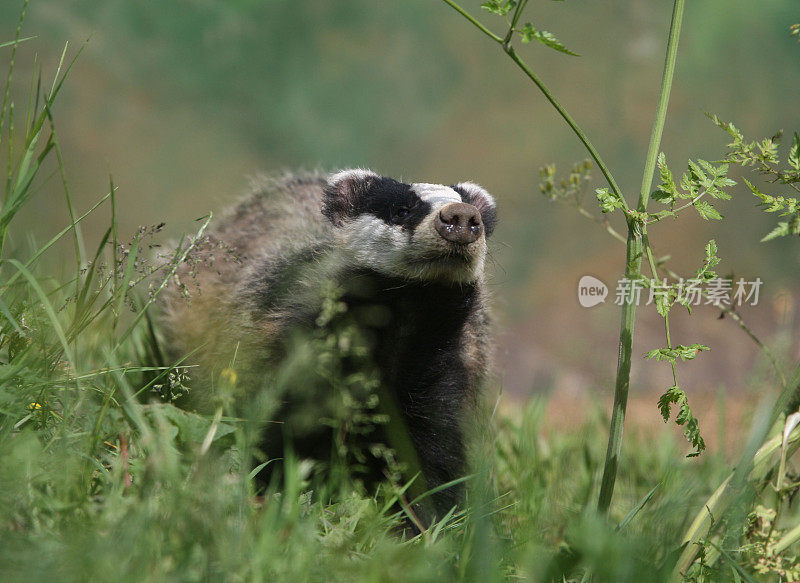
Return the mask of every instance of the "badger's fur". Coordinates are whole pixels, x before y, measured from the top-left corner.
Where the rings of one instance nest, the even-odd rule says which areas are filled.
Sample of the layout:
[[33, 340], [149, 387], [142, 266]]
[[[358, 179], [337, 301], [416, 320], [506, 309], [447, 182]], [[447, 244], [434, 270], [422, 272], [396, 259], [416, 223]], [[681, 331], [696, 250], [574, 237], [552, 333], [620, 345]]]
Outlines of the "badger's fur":
[[[495, 200], [480, 186], [466, 181], [452, 186], [422, 183], [407, 184], [358, 168], [326, 175], [315, 173], [256, 180], [252, 193], [213, 228], [203, 261], [178, 270], [179, 281], [195, 278], [199, 291], [187, 303], [173, 284], [162, 296], [163, 325], [169, 355], [175, 359], [196, 350], [190, 361], [201, 366], [191, 376], [200, 383], [208, 385], [237, 352], [237, 361], [247, 367], [246, 382], [257, 386], [260, 368], [272, 366], [269, 355], [281, 354], [287, 339], [297, 330], [314, 328], [321, 304], [320, 290], [325, 281], [334, 281], [343, 291], [342, 299], [365, 333], [381, 382], [402, 415], [429, 488], [457, 479], [464, 470], [464, 416], [471, 408], [488, 365], [488, 323], [483, 272], [487, 249], [486, 240], [496, 224]], [[297, 455], [318, 457], [330, 449], [330, 437], [322, 427], [316, 435], [294, 444]], [[434, 504], [443, 513], [458, 499], [457, 487], [440, 492]], [[380, 308], [383, 317], [358, 318], [363, 307]], [[232, 251], [241, 261], [225, 261], [220, 250]], [[285, 410], [292, 407], [292, 394], [283, 395]], [[267, 443], [264, 448], [277, 457], [283, 454]]]

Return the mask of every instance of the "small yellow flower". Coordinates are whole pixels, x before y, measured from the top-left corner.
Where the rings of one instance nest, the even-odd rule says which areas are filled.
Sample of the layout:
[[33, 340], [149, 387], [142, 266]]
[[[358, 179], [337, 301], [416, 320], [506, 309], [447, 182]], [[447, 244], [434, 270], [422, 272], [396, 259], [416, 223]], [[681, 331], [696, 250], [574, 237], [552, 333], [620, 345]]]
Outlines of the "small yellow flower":
[[36, 402], [31, 402], [28, 407], [31, 411], [35, 410], [39, 410], [43, 407], [42, 406], [40, 403]]
[[236, 371], [230, 368], [226, 368], [221, 371], [220, 375], [223, 380], [230, 385], [235, 385], [238, 377]]

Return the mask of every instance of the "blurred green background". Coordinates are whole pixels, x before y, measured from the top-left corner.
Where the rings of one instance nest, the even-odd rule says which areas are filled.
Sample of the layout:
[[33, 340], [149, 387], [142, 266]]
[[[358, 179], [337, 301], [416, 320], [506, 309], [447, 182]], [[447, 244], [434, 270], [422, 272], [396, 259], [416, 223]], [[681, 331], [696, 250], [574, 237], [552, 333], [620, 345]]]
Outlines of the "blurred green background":
[[[538, 168], [555, 161], [560, 175], [586, 156], [577, 140], [536, 89], [494, 45], [441, 1], [113, 0], [31, 0], [21, 36], [37, 36], [18, 48], [16, 104], [21, 111], [36, 58], [47, 80], [53, 75], [64, 43], [69, 42], [69, 56], [90, 39], [55, 107], [55, 117], [75, 203], [82, 210], [107, 191], [110, 172], [119, 188], [121, 232], [165, 221], [171, 237], [193, 228], [192, 220], [210, 210], [221, 210], [247, 186], [247, 175], [291, 169], [361, 166], [407, 180], [449, 183], [469, 179], [486, 186], [499, 201], [502, 223], [494, 237], [489, 283], [496, 301], [499, 326], [498, 373], [511, 396], [547, 391], [565, 395], [608, 393], [616, 366], [618, 309], [609, 303], [587, 310], [577, 303], [577, 280], [588, 273], [614, 287], [624, 265], [624, 248], [595, 224], [538, 194]], [[707, 110], [735, 123], [752, 139], [800, 129], [800, 44], [789, 35], [789, 26], [800, 20], [799, 1], [739, 2], [708, 0], [688, 4], [674, 88], [662, 147], [675, 171], [683, 170], [687, 157], [720, 158], [727, 139], [703, 114]], [[541, 0], [529, 4], [525, 18], [552, 32], [582, 57], [569, 57], [541, 46], [521, 45], [520, 51], [591, 138], [631, 200], [638, 194], [644, 157], [654, 113], [670, 16], [670, 4], [653, 0], [559, 3]], [[689, 274], [699, 265], [705, 241], [716, 237], [724, 260], [720, 272], [765, 280], [760, 305], [742, 311], [753, 329], [787, 358], [798, 358], [796, 306], [800, 300], [800, 247], [795, 239], [759, 244], [776, 221], [756, 209], [753, 197], [737, 186], [734, 200], [720, 208], [728, 220], [712, 225], [690, 215], [652, 227], [651, 238], [659, 254], [672, 254], [672, 269]], [[673, 339], [681, 343], [704, 342], [715, 350], [685, 367], [686, 390], [715, 394], [721, 387], [753, 396], [770, 378], [747, 337], [715, 311], [701, 309], [693, 319], [676, 318]], [[57, 174], [42, 186], [28, 219], [32, 236], [43, 240], [68, 223], [63, 193]], [[666, 366], [636, 362], [633, 391], [648, 396], [671, 383]], [[664, 345], [662, 322], [645, 313], [637, 328], [635, 354]], [[0, 1], [0, 41], [12, 40], [23, 1]], [[504, 21], [481, 11], [477, 0], [463, 4], [498, 33]], [[98, 217], [85, 231], [87, 241], [96, 243], [104, 217]], [[3, 72], [12, 53], [6, 48], [0, 54]]]

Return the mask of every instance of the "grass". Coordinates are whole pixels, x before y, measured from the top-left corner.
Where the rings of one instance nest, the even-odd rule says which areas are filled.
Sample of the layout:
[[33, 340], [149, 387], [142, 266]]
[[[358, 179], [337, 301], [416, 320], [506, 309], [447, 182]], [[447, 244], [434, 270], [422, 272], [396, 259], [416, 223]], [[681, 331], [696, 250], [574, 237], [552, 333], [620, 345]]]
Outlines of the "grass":
[[[214, 416], [183, 411], [171, 403], [190, 383], [191, 372], [177, 363], [155, 367], [157, 346], [147, 312], [173, 271], [202, 241], [208, 218], [168, 256], [147, 253], [160, 227], [143, 228], [128, 238], [117, 230], [114, 184], [89, 211], [73, 210], [51, 109], [70, 67], [65, 57], [48, 91], [36, 76], [22, 124], [7, 98], [0, 112], [0, 147], [8, 160], [5, 197], [0, 217], [0, 569], [3, 581], [494, 581], [499, 580], [645, 582], [681, 580], [674, 572], [687, 531], [733, 468], [713, 454], [687, 461], [670, 437], [632, 436], [623, 445], [614, 500], [607, 517], [595, 511], [609, 420], [597, 411], [583, 427], [543, 433], [545, 403], [534, 399], [517, 418], [492, 417], [473, 438], [474, 460], [467, 505], [411, 539], [401, 535], [403, 512], [395, 510], [408, 485], [387, 484], [376, 493], [366, 493], [345, 471], [320, 483], [310, 463], [287, 454], [283, 479], [263, 491], [253, 479], [258, 431], [269, 406], [255, 407], [251, 418], [233, 417], [224, 398]], [[751, 473], [740, 468], [737, 494], [700, 535], [701, 554], [688, 573], [689, 580], [786, 581], [795, 566], [797, 513], [788, 502], [797, 485], [784, 461], [792, 449], [777, 442]], [[43, 245], [25, 245], [14, 219], [53, 172], [61, 176], [68, 209], [64, 229]], [[79, 223], [90, 213], [104, 211], [113, 217], [105, 233], [92, 247], [83, 239]], [[65, 241], [71, 244], [72, 263], [58, 277], [50, 266], [65, 259], [57, 249]], [[781, 554], [767, 551], [780, 538]], [[16, 42], [0, 50], [17, 51]]]

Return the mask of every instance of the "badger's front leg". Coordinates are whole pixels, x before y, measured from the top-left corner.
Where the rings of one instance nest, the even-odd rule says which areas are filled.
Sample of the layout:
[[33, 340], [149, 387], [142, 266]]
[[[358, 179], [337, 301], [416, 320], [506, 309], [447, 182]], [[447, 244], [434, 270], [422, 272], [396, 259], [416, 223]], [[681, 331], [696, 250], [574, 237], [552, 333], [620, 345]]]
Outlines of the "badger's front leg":
[[[388, 386], [413, 444], [428, 488], [434, 488], [460, 478], [467, 472], [465, 456], [465, 424], [474, 414], [477, 389], [485, 368], [485, 363], [476, 361], [476, 355], [482, 354], [482, 348], [476, 345], [471, 323], [476, 314], [473, 295], [466, 287], [438, 289], [427, 286], [421, 289], [406, 285], [394, 294], [392, 288], [385, 288], [381, 295], [384, 304], [393, 307], [393, 324], [380, 330], [376, 356], [384, 384]], [[463, 498], [463, 485], [459, 484], [444, 489], [433, 497], [436, 514], [441, 517]]]
[[[409, 382], [406, 391], [399, 391], [398, 398], [409, 434], [414, 445], [428, 488], [432, 489], [460, 478], [466, 473], [464, 425], [467, 417], [471, 412], [473, 387], [469, 386], [466, 371], [456, 356], [444, 359], [438, 359], [432, 370], [416, 383]], [[436, 513], [440, 518], [463, 499], [464, 487], [461, 483], [448, 487], [433, 496]]]

